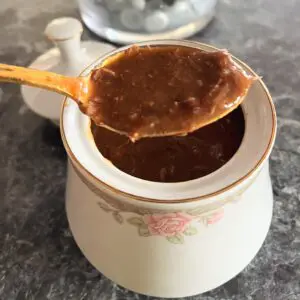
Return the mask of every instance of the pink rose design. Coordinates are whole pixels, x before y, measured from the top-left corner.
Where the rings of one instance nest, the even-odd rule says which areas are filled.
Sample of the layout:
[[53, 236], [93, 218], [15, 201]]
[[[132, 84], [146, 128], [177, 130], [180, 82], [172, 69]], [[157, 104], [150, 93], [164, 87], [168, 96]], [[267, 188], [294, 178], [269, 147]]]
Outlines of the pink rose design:
[[179, 212], [177, 213], [160, 214], [146, 215], [144, 217], [144, 222], [147, 224], [149, 232], [153, 235], [158, 235], [167, 237], [169, 236], [173, 236], [180, 233], [184, 232], [187, 226], [193, 219], [193, 217], [189, 215], [184, 213]]
[[221, 220], [223, 218], [224, 214], [224, 209], [222, 209], [209, 216], [207, 220], [207, 224], [214, 224]]

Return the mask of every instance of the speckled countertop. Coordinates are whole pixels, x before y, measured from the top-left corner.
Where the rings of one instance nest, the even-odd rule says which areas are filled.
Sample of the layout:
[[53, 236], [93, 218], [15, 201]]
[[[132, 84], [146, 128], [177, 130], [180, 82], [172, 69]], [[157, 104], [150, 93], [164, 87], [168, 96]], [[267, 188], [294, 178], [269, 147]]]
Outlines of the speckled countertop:
[[[122, 289], [98, 273], [81, 254], [69, 232], [64, 206], [64, 194], [66, 170], [66, 157], [58, 131], [51, 123], [33, 114], [23, 103], [18, 85], [0, 84], [0, 91], [0, 272], [0, 299], [135, 299], [147, 298]], [[279, 0], [222, 0], [219, 5], [217, 16], [205, 31], [193, 38], [225, 48], [244, 60], [263, 76], [273, 96], [278, 112], [278, 136], [271, 158], [271, 173], [275, 198], [274, 213], [271, 229], [263, 246], [254, 260], [242, 273], [223, 286], [203, 295], [192, 298], [202, 300], [241, 300], [245, 299], [262, 300], [300, 300], [300, 294], [300, 30], [300, 2], [296, 0], [283, 1]], [[27, 65], [41, 53], [50, 47], [42, 32], [48, 21], [59, 16], [79, 16], [74, 1], [48, 0], [3, 0], [0, 6], [0, 62], [21, 65]], [[97, 38], [90, 33], [85, 32], [84, 39]]]

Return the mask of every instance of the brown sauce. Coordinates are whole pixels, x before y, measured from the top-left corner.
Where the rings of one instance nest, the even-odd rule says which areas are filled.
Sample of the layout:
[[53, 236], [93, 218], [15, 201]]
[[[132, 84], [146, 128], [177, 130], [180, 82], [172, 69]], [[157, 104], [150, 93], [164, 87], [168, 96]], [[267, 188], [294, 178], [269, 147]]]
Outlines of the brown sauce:
[[235, 153], [238, 149], [242, 140], [244, 134], [245, 124], [242, 110], [240, 107], [235, 110], [225, 117], [186, 136], [174, 136], [166, 137], [146, 138], [133, 143], [125, 136], [117, 134], [102, 127], [99, 127], [92, 123], [91, 127], [95, 142], [102, 155], [110, 161], [118, 168], [126, 173], [136, 177], [151, 181], [162, 182], [177, 182], [195, 179], [206, 175], [216, 170], [225, 164]]
[[231, 58], [228, 52], [222, 51], [208, 52], [188, 47], [168, 46], [154, 46], [152, 47], [133, 47], [105, 61], [104, 65], [92, 71], [90, 78], [89, 101], [87, 113], [97, 125], [103, 125], [126, 134], [134, 140], [147, 136], [156, 136], [180, 134], [185, 134], [208, 124], [231, 111], [237, 105], [246, 94], [254, 78], [244, 72]]

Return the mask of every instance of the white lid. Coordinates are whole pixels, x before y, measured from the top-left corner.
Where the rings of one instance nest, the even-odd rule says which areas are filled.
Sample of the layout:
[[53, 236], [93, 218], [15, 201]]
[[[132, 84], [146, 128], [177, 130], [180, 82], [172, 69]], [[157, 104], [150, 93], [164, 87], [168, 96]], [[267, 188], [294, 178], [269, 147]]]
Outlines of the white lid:
[[[45, 34], [58, 46], [49, 50], [34, 60], [29, 67], [35, 69], [50, 71], [69, 76], [78, 76], [81, 71], [93, 61], [105, 54], [115, 49], [115, 47], [106, 43], [91, 41], [80, 42], [82, 30], [82, 25], [77, 19], [71, 18], [58, 18], [50, 22], [46, 27]], [[64, 97], [59, 94], [45, 90], [23, 85], [21, 89], [24, 101], [32, 111], [41, 116], [53, 120], [58, 126], [58, 122], [60, 115], [61, 107]]]
[[52, 20], [47, 26], [44, 32], [47, 37], [51, 40], [53, 41], [66, 40], [71, 38], [82, 33], [83, 29], [81, 22], [74, 18], [64, 17]]

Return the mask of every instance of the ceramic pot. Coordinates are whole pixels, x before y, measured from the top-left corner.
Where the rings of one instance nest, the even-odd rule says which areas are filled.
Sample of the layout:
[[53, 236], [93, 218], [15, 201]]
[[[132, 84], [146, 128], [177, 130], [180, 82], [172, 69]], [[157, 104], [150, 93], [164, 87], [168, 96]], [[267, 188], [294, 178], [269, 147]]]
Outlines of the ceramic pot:
[[[180, 183], [159, 183], [142, 180], [126, 174], [115, 167], [100, 154], [92, 137], [89, 118], [81, 114], [76, 104], [71, 99], [65, 99], [61, 117], [61, 131], [63, 140], [70, 162], [68, 174], [66, 196], [66, 208], [71, 230], [78, 245], [89, 261], [103, 274], [121, 286], [142, 294], [164, 297], [182, 297], [206, 292], [226, 282], [243, 270], [258, 252], [267, 234], [271, 220], [273, 199], [268, 167], [268, 158], [274, 142], [276, 130], [276, 116], [270, 93], [259, 78], [254, 84], [242, 105], [245, 118], [245, 134], [240, 147], [231, 160], [218, 170], [202, 178]], [[142, 45], [179, 45], [211, 51], [217, 49], [210, 46], [190, 41], [156, 41], [139, 44]], [[84, 76], [95, 66], [110, 56], [128, 47], [124, 47], [101, 58], [83, 72]], [[249, 73], [255, 74], [248, 66], [237, 60]]]

